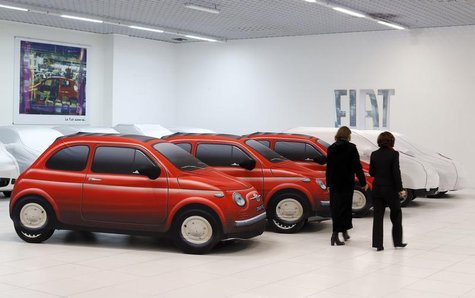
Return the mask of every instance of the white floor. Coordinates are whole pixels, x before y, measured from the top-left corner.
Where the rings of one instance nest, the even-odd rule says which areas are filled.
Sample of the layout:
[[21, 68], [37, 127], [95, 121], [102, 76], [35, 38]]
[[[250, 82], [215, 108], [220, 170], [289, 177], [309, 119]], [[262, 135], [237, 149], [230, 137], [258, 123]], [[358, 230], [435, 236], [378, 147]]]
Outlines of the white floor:
[[391, 245], [389, 217], [386, 213], [385, 240], [385, 252], [376, 252], [371, 247], [371, 217], [355, 219], [350, 241], [343, 247], [330, 247], [331, 222], [311, 223], [298, 234], [286, 235], [267, 232], [253, 240], [225, 243], [216, 248], [211, 254], [200, 256], [183, 254], [166, 241], [150, 238], [103, 234], [83, 234], [65, 231], [56, 231], [52, 238], [43, 244], [28, 244], [19, 239], [15, 233], [8, 215], [8, 199], [0, 198], [0, 297], [247, 297], [475, 297], [475, 190], [467, 190], [454, 193], [445, 199], [418, 199], [409, 207], [403, 209], [404, 238], [409, 247], [395, 250]]

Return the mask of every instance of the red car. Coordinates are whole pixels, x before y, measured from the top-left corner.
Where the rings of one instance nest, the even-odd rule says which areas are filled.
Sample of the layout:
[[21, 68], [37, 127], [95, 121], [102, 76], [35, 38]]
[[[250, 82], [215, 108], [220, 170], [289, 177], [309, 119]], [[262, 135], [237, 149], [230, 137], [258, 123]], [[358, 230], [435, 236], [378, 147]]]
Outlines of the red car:
[[[276, 133], [267, 133], [257, 132], [246, 136], [257, 141], [275, 151], [285, 157], [307, 168], [318, 171], [326, 171], [326, 162], [327, 150], [329, 144], [318, 138], [311, 136], [298, 134]], [[371, 195], [371, 190], [366, 191], [356, 184], [354, 192], [352, 209], [355, 216], [362, 216], [366, 215], [372, 206]], [[373, 178], [369, 174], [369, 163], [361, 162], [366, 178], [370, 190], [372, 187]]]
[[278, 232], [291, 233], [299, 231], [308, 219], [315, 220], [324, 220], [329, 214], [329, 197], [325, 182], [325, 173], [312, 171], [295, 163], [290, 161], [256, 141], [245, 137], [231, 135], [209, 134], [188, 134], [178, 133], [162, 138], [176, 144], [207, 164], [225, 173], [247, 182], [254, 186], [264, 198], [268, 218]]
[[37, 243], [47, 240], [56, 229], [74, 229], [120, 233], [140, 233], [149, 234], [168, 233], [178, 247], [188, 253], [206, 253], [221, 240], [228, 238], [249, 238], [262, 234], [265, 228], [266, 216], [262, 200], [257, 191], [250, 185], [207, 166], [177, 146], [154, 138], [143, 136], [129, 136], [80, 133], [72, 136], [59, 138], [18, 178], [10, 203], [10, 216], [19, 237], [27, 242]]

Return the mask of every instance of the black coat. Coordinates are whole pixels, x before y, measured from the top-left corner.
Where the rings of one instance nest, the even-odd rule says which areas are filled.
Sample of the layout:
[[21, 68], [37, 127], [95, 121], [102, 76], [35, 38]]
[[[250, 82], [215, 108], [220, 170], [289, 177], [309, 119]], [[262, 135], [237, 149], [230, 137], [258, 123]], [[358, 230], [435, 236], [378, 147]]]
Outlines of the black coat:
[[398, 192], [403, 190], [401, 175], [399, 164], [399, 152], [394, 150], [390, 148], [381, 148], [371, 153], [370, 168], [370, 175], [375, 178], [373, 184], [373, 189], [382, 187], [387, 188], [391, 188]]
[[362, 168], [358, 152], [356, 147], [354, 144], [347, 141], [340, 140], [329, 146], [327, 154], [327, 162], [326, 177], [327, 185], [331, 190], [338, 191], [353, 191], [355, 184], [355, 175], [356, 175], [362, 188], [366, 185], [366, 180]]

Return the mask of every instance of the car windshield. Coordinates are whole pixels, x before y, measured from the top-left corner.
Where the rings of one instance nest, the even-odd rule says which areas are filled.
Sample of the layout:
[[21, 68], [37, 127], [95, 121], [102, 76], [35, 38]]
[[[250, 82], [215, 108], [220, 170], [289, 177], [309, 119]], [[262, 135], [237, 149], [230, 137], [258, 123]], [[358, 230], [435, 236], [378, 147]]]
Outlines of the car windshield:
[[249, 140], [245, 141], [245, 143], [256, 151], [269, 161], [275, 163], [280, 162], [288, 160], [287, 159], [276, 152], [270, 149], [264, 145], [257, 141], [253, 140]]
[[161, 154], [167, 159], [176, 167], [181, 170], [190, 171], [200, 169], [207, 167], [207, 165], [200, 161], [190, 154], [181, 148], [173, 144], [164, 142], [162, 143], [158, 143], [153, 146], [154, 149]]
[[318, 139], [317, 142], [322, 145], [326, 148], [327, 148], [331, 145], [330, 144], [321, 139]]

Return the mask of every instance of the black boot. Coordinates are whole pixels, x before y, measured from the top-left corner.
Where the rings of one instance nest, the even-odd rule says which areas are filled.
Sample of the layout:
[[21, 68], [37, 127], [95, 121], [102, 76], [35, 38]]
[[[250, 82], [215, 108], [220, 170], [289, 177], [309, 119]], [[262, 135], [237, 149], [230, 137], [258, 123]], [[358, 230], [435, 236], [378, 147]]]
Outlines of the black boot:
[[345, 232], [342, 232], [344, 241], [346, 241], [350, 239], [350, 237], [347, 231], [343, 231]]
[[336, 244], [337, 246], [344, 245], [345, 243], [341, 241], [340, 240], [338, 236], [338, 232], [333, 232], [331, 238], [331, 244], [332, 246]]

